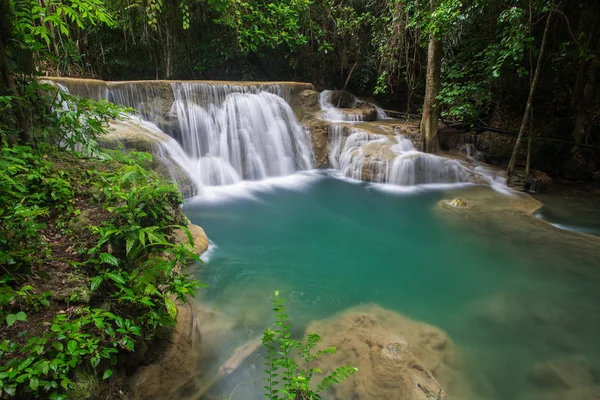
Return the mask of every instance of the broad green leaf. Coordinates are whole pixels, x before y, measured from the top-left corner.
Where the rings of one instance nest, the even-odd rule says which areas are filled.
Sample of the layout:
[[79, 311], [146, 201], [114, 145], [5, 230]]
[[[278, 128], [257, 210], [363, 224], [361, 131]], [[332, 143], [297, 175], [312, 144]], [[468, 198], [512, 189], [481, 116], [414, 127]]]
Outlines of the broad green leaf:
[[125, 284], [125, 281], [121, 275], [116, 273], [110, 272], [109, 272], [105, 275], [115, 282], [121, 284]]
[[109, 378], [113, 373], [111, 369], [107, 369], [104, 373], [102, 379], [104, 380]]
[[100, 256], [101, 261], [104, 263], [110, 264], [117, 267], [119, 266], [118, 259], [110, 254], [108, 253], [101, 253]]
[[103, 281], [103, 277], [99, 276], [96, 276], [91, 279], [91, 290], [94, 291], [100, 286]]
[[177, 309], [175, 305], [171, 299], [167, 298], [165, 298], [165, 304], [167, 311], [172, 318], [175, 319], [177, 315]]
[[67, 347], [69, 352], [72, 353], [76, 351], [78, 346], [77, 342], [74, 340], [69, 340]]

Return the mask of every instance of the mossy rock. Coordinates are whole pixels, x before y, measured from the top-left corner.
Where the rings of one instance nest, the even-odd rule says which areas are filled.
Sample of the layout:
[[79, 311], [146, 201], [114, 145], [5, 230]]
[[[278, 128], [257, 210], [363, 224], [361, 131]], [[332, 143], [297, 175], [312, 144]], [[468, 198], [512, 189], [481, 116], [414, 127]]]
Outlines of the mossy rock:
[[54, 272], [51, 278], [53, 282], [55, 282], [51, 297], [55, 300], [59, 301], [83, 303], [90, 303], [90, 286], [88, 277], [76, 271], [70, 270], [72, 271], [66, 272], [58, 271]]
[[67, 399], [72, 400], [89, 400], [94, 398], [100, 388], [100, 383], [99, 379], [95, 374], [80, 370], [75, 371], [75, 378], [72, 380], [75, 384], [74, 388], [67, 393]]
[[71, 219], [68, 224], [68, 229], [80, 235], [86, 232], [88, 228], [92, 223], [91, 218], [95, 211], [92, 209], [83, 209], [80, 214]]

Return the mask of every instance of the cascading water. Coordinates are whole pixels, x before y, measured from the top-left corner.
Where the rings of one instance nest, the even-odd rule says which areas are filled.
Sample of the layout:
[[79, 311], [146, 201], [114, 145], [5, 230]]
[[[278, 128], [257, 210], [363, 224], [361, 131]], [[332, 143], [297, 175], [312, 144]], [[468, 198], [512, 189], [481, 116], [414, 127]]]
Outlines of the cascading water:
[[[388, 119], [386, 112], [382, 109], [374, 104], [361, 101], [351, 94], [346, 92], [337, 92], [342, 94], [338, 98], [338, 104], [333, 104], [332, 101], [333, 91], [329, 90], [325, 90], [320, 93], [319, 102], [321, 109], [324, 113], [324, 117], [330, 121], [345, 122], [359, 122], [364, 120], [364, 115], [360, 113], [350, 111], [349, 109], [355, 109], [360, 105], [365, 105], [375, 109], [377, 119]], [[339, 104], [341, 99], [344, 104]]]
[[459, 161], [417, 151], [410, 140], [400, 135], [390, 138], [384, 135], [373, 134], [354, 128], [338, 125], [334, 125], [329, 128], [332, 141], [330, 159], [334, 168], [340, 170], [343, 175], [351, 178], [398, 185], [410, 185], [430, 183], [455, 183], [471, 181], [474, 173], [462, 165]]
[[200, 172], [204, 183], [208, 185], [220, 185], [234, 183], [243, 179], [257, 180], [272, 176], [280, 176], [311, 168], [312, 164], [311, 142], [308, 132], [299, 125], [290, 107], [283, 98], [269, 92], [249, 93], [232, 93], [225, 96], [222, 104], [208, 103], [205, 107], [196, 103], [182, 83], [181, 88], [174, 88], [175, 98], [173, 109], [179, 122], [181, 139], [183, 146], [191, 157], [200, 160], [201, 165]]
[[299, 124], [286, 100], [291, 98], [290, 90], [282, 84], [255, 84], [251, 85], [195, 82], [127, 82], [107, 83], [95, 81], [85, 82], [63, 79], [59, 81], [75, 94], [96, 99], [102, 99], [136, 109], [140, 117], [153, 123], [180, 143], [184, 152], [170, 155], [174, 162], [181, 166], [199, 186], [227, 185], [244, 180], [259, 180], [267, 177], [287, 175], [299, 170], [311, 169], [313, 163], [312, 146], [309, 133]]
[[[372, 133], [371, 129], [378, 131], [378, 121], [357, 123], [352, 114], [334, 106], [331, 101], [334, 97], [345, 106], [356, 106], [358, 100], [353, 96], [344, 92], [333, 95], [331, 91], [323, 91], [319, 96], [324, 118], [330, 121], [329, 129], [330, 149], [329, 158], [331, 165], [345, 176], [353, 179], [398, 185], [411, 185], [440, 183], [485, 182], [500, 190], [504, 185], [504, 179], [485, 166], [468, 164], [455, 159], [419, 152], [409, 139], [397, 133], [384, 134]], [[384, 111], [375, 106], [379, 119], [389, 119]], [[475, 163], [473, 158], [467, 158]]]

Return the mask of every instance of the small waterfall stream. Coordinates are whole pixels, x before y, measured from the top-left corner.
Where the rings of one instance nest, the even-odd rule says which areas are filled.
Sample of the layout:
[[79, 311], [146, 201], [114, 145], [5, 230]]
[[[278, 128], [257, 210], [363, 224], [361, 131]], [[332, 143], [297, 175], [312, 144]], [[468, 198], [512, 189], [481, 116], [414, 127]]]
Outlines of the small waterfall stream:
[[[330, 122], [329, 131], [330, 147], [329, 158], [331, 165], [345, 176], [353, 179], [404, 186], [424, 184], [444, 184], [473, 182], [478, 183], [486, 183], [499, 189], [504, 186], [504, 179], [488, 168], [477, 164], [475, 159], [470, 158], [471, 164], [455, 159], [422, 152], [415, 147], [410, 139], [398, 133], [397, 128], [387, 134], [374, 133], [377, 129], [378, 121], [362, 122], [353, 117], [357, 115], [336, 107], [331, 103], [332, 91], [322, 91], [320, 98], [320, 103], [323, 110], [323, 117]], [[346, 97], [346, 105], [356, 106], [358, 99]], [[389, 119], [376, 105], [378, 120]]]
[[220, 104], [210, 103], [204, 106], [200, 105], [181, 88], [176, 88], [173, 109], [179, 122], [182, 145], [191, 157], [200, 161], [199, 172], [205, 185], [222, 185], [234, 183], [243, 180], [259, 180], [271, 176], [289, 175], [298, 170], [304, 170], [312, 167], [312, 157], [309, 133], [299, 125], [290, 107], [281, 96], [267, 92], [251, 93], [229, 93]]
[[410, 185], [434, 183], [456, 183], [473, 181], [473, 173], [456, 160], [417, 151], [410, 140], [398, 134], [394, 137], [369, 133], [362, 130], [340, 125], [334, 125], [329, 128], [332, 141], [330, 159], [334, 167], [339, 170], [345, 176], [355, 179], [399, 185]]

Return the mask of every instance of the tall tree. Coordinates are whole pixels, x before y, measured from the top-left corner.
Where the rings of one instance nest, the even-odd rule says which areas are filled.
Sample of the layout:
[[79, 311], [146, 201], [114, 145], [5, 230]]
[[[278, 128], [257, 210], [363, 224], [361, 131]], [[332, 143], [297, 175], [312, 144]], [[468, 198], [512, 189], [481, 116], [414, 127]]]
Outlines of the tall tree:
[[439, 119], [440, 115], [439, 101], [438, 97], [441, 89], [441, 74], [442, 52], [442, 46], [440, 40], [432, 33], [429, 40], [428, 49], [426, 81], [425, 98], [423, 106], [422, 117], [420, 127], [420, 131], [424, 142], [423, 146], [425, 151], [430, 153], [435, 152], [438, 148], [438, 140], [437, 136]]
[[440, 115], [440, 107], [439, 96], [441, 87], [442, 57], [442, 40], [452, 32], [459, 19], [463, 18], [461, 11], [463, 5], [460, 0], [430, 0], [430, 11], [423, 14], [425, 31], [428, 38], [428, 47], [426, 81], [425, 96], [420, 127], [420, 131], [423, 138], [424, 146], [424, 150], [428, 152], [435, 152], [439, 146], [437, 134]]
[[531, 109], [537, 84], [539, 80], [542, 62], [553, 15], [552, 11], [549, 11], [547, 17], [539, 54], [533, 79], [531, 84], [523, 118], [520, 127], [518, 135], [507, 170], [507, 174], [509, 181], [513, 174], [518, 152], [522, 139], [524, 133], [527, 127], [531, 113]]

